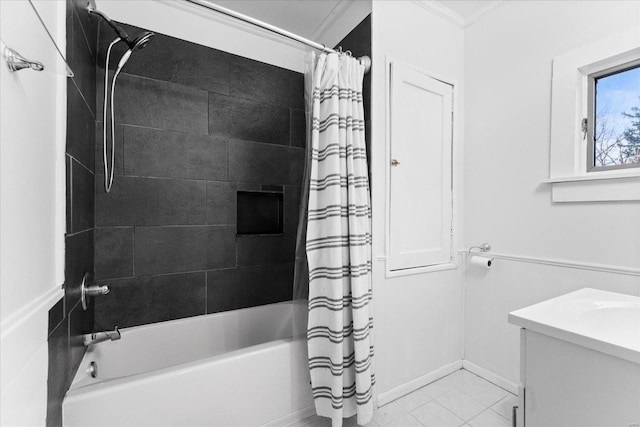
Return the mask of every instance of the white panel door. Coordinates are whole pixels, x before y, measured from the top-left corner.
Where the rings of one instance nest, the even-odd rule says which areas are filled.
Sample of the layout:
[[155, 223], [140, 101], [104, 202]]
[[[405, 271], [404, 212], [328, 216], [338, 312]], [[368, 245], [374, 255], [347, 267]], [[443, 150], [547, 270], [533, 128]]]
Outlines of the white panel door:
[[390, 107], [390, 143], [389, 240], [389, 270], [397, 270], [415, 268], [452, 262], [452, 132], [453, 86], [442, 82], [410, 68], [392, 62], [391, 66]]

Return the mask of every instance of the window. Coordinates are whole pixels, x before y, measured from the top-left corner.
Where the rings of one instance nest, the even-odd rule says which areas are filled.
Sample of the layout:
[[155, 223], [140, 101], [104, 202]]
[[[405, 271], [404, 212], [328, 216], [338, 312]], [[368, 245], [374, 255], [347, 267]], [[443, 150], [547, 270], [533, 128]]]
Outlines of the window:
[[555, 57], [553, 61], [549, 177], [544, 182], [550, 184], [552, 203], [588, 202], [640, 201], [640, 140], [640, 63], [640, 41], [638, 31], [634, 28], [577, 48]]
[[587, 142], [587, 171], [591, 172], [595, 171], [636, 167], [640, 167], [640, 61], [634, 61], [588, 75], [588, 116], [585, 120]]

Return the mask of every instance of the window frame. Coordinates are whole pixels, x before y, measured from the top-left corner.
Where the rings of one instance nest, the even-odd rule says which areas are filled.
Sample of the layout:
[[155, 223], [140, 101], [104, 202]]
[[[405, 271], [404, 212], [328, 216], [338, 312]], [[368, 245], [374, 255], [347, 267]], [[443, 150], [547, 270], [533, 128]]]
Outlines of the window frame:
[[587, 172], [587, 144], [583, 129], [583, 119], [587, 114], [588, 75], [640, 59], [640, 29], [633, 28], [576, 48], [553, 58], [551, 89], [551, 117], [549, 167], [549, 178], [541, 180], [545, 184], [550, 184], [552, 203], [640, 201], [640, 168], [628, 168]]
[[634, 69], [640, 68], [640, 58], [637, 59], [593, 72], [587, 75], [587, 111], [586, 118], [587, 122], [586, 133], [587, 142], [586, 149], [586, 173], [635, 168], [640, 168], [640, 163], [621, 164], [606, 166], [595, 166], [595, 152], [596, 104], [596, 79], [610, 76]]

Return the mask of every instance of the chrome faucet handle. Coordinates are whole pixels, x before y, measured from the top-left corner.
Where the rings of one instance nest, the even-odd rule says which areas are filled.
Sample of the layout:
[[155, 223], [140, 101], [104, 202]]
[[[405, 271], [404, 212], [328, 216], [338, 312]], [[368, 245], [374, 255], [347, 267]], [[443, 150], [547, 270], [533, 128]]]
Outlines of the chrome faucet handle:
[[108, 294], [110, 292], [110, 288], [106, 285], [89, 285], [90, 281], [90, 277], [89, 273], [85, 273], [82, 280], [81, 287], [80, 285], [81, 301], [83, 310], [86, 310], [88, 306], [88, 297], [94, 297]]

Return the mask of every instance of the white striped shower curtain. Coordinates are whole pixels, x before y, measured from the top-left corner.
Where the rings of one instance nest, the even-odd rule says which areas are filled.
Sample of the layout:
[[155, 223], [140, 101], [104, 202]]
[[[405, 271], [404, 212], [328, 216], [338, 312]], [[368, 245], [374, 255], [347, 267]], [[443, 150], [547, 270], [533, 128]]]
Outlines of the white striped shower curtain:
[[375, 382], [373, 355], [371, 300], [371, 213], [367, 163], [366, 156], [362, 91], [364, 67], [350, 55], [320, 54], [317, 59], [313, 80], [313, 89], [310, 180], [306, 248], [309, 271], [309, 315], [307, 333], [311, 382], [317, 415], [331, 418], [333, 427], [340, 427], [343, 419], [357, 414], [357, 423], [363, 425], [371, 420], [374, 407], [372, 388]]

